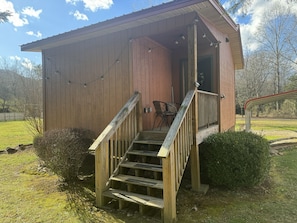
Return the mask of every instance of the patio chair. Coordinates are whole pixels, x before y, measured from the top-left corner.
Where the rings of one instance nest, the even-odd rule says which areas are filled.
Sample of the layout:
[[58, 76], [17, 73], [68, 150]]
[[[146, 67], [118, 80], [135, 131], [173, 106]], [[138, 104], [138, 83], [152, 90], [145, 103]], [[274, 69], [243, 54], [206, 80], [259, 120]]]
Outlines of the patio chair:
[[161, 120], [157, 126], [156, 127], [160, 127], [160, 131], [164, 123], [169, 127], [172, 122], [174, 119], [177, 113], [177, 108], [175, 104], [173, 103], [168, 103], [160, 101], [153, 101], [154, 107], [156, 112], [154, 121], [153, 128], [154, 130], [158, 116]]

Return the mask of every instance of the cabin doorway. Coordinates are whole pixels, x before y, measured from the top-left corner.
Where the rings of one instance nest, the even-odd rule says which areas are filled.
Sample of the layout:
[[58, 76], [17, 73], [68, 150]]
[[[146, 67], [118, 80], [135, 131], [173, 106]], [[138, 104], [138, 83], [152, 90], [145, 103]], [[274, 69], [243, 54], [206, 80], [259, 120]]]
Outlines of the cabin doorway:
[[[198, 82], [200, 85], [198, 89], [199, 90], [210, 92], [213, 92], [213, 64], [213, 60], [212, 56], [205, 56], [198, 59], [198, 71], [197, 78]], [[189, 88], [188, 83], [188, 59], [184, 59], [180, 60], [180, 90], [181, 88], [180, 94], [180, 98], [184, 98]]]

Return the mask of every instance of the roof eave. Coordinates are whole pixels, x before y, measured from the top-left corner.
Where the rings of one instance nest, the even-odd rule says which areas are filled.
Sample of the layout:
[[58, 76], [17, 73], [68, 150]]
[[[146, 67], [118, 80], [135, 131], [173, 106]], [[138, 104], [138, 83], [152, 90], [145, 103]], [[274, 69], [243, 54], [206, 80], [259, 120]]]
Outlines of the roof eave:
[[206, 1], [208, 0], [186, 0], [182, 1], [174, 1], [156, 6], [146, 9], [118, 17], [105, 21], [101, 22], [85, 27], [74, 30], [53, 36], [48, 38], [33, 42], [21, 45], [21, 51], [25, 51], [40, 52], [45, 47], [43, 46], [51, 45], [52, 41], [64, 43], [62, 42], [68, 42], [70, 38], [74, 41], [88, 35], [93, 36], [92, 34], [96, 33], [100, 31], [116, 27], [120, 27], [122, 25], [133, 22], [138, 21], [145, 18], [155, 16], [163, 13], [167, 13], [185, 7], [202, 2]]

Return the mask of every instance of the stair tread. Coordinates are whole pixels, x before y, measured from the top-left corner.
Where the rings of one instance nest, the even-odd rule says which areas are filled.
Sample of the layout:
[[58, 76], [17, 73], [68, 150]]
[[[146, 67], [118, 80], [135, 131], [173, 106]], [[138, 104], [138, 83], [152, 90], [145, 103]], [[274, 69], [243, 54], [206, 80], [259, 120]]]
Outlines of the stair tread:
[[134, 155], [146, 156], [157, 157], [158, 151], [144, 150], [131, 150], [126, 153]]
[[104, 196], [117, 199], [121, 199], [126, 201], [144, 205], [157, 208], [162, 209], [164, 208], [164, 204], [163, 199], [149, 196], [147, 195], [138, 194], [134, 193], [110, 188], [110, 189], [104, 192], [103, 193]]
[[152, 179], [149, 178], [139, 177], [128, 175], [119, 174], [119, 175], [111, 177], [111, 180], [123, 182], [132, 184], [142, 186], [151, 187], [149, 188], [163, 189], [163, 181]]
[[147, 170], [158, 172], [162, 172], [162, 167], [161, 165], [145, 163], [134, 162], [130, 162], [126, 161], [122, 163], [121, 166], [124, 167], [136, 169]]
[[138, 136], [138, 140], [160, 140], [164, 141], [165, 138], [167, 134], [166, 132], [154, 131], [144, 131], [140, 132]]
[[161, 140], [153, 140], [145, 139], [147, 140], [137, 139], [139, 140], [134, 140], [134, 143], [142, 144], [157, 145], [162, 145], [163, 143], [163, 141]]

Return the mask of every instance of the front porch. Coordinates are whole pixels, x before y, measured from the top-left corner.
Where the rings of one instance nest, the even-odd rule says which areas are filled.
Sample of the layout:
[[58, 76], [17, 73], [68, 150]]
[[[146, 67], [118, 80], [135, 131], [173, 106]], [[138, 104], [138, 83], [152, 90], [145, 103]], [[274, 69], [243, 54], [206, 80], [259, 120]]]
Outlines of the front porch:
[[[161, 218], [166, 222], [173, 222], [176, 218], [176, 198], [187, 163], [191, 161], [191, 178], [192, 190], [201, 191], [199, 155], [199, 145], [205, 137], [218, 131], [218, 95], [216, 94], [194, 90], [190, 90], [187, 94], [171, 126], [166, 132], [162, 131], [147, 132], [143, 131], [142, 124], [142, 115], [141, 94], [135, 93], [117, 115], [100, 135], [90, 148], [95, 154], [96, 202], [99, 207], [104, 206], [111, 199], [117, 199], [119, 209], [126, 207], [129, 203], [137, 204], [141, 213], [145, 212], [147, 208], [156, 208], [161, 210]], [[199, 119], [200, 125], [197, 124]]]

